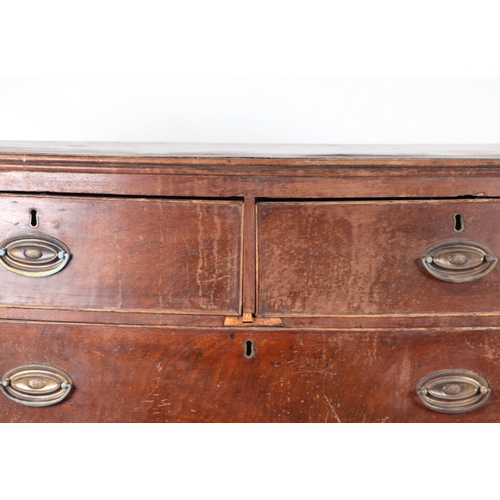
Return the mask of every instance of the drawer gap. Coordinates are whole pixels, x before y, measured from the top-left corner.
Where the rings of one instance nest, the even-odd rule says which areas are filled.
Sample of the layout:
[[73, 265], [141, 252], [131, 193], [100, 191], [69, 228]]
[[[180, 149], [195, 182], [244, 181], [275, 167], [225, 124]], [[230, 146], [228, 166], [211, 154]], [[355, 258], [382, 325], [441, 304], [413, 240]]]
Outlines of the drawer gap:
[[255, 198], [256, 203], [275, 202], [299, 202], [303, 203], [312, 202], [340, 202], [344, 203], [355, 202], [397, 201], [418, 201], [429, 200], [434, 201], [461, 200], [465, 200], [469, 199], [474, 200], [490, 200], [500, 199], [500, 197], [490, 196], [484, 196], [480, 194], [468, 195], [470, 194], [447, 197], [431, 197], [427, 196], [417, 197], [410, 197], [406, 196], [396, 197], [367, 197], [363, 198], [355, 197], [344, 197], [334, 198], [330, 197], [294, 198], [273, 198], [265, 197]]
[[141, 200], [162, 201], [166, 200], [171, 201], [235, 201], [244, 202], [244, 197], [226, 196], [209, 197], [189, 196], [158, 196], [136, 195], [125, 194], [127, 195], [99, 193], [58, 192], [42, 191], [20, 191], [13, 190], [9, 191], [0, 191], [0, 196], [22, 196], [45, 197], [55, 197], [65, 199], [73, 198], [123, 200]]

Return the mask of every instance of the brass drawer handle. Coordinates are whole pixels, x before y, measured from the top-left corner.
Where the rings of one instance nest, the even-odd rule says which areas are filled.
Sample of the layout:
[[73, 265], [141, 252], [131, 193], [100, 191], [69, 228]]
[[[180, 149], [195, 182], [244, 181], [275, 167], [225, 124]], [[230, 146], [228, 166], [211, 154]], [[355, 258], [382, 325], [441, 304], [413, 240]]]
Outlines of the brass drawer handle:
[[416, 389], [417, 395], [426, 407], [439, 412], [456, 414], [468, 412], [476, 409], [483, 405], [489, 397], [491, 391], [486, 380], [473, 372], [460, 369], [452, 369], [435, 372], [425, 377], [418, 382]]
[[471, 240], [463, 239], [453, 239], [436, 243], [427, 248], [422, 255], [421, 260], [424, 267], [430, 274], [437, 278], [448, 282], [461, 283], [473, 281], [482, 277], [492, 271], [498, 260], [493, 254], [489, 248], [483, 244]]
[[52, 275], [60, 271], [65, 267], [69, 260], [71, 255], [68, 247], [62, 242], [50, 236], [39, 234], [27, 234], [16, 236], [3, 241], [0, 245], [0, 263], [7, 269], [12, 272], [23, 276], [32, 277], [43, 277]]
[[29, 365], [16, 368], [9, 371], [4, 375], [0, 384], [0, 390], [10, 399], [15, 402], [26, 406], [41, 407], [57, 404], [66, 398], [72, 390], [73, 384], [71, 378], [63, 371], [55, 367], [43, 365]]

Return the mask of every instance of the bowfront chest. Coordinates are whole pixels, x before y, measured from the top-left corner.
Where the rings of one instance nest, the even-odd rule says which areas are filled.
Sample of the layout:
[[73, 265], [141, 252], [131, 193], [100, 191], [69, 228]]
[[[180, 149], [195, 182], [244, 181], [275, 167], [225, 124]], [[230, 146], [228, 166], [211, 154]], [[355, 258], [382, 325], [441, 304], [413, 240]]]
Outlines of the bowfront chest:
[[500, 422], [500, 183], [500, 147], [206, 145], [77, 143], [0, 143], [0, 422]]

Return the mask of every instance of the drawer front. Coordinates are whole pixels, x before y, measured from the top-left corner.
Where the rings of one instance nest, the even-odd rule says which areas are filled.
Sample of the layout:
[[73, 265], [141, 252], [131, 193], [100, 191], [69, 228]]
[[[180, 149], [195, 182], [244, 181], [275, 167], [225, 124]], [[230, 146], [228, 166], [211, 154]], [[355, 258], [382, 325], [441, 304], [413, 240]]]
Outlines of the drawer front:
[[[258, 207], [258, 313], [262, 315], [302, 316], [383, 315], [500, 315], [500, 304], [497, 291], [500, 287], [500, 266], [495, 266], [495, 259], [500, 256], [500, 203], [496, 200], [475, 200], [443, 201], [418, 201], [336, 202], [283, 202], [261, 203]], [[441, 267], [423, 262], [425, 252], [430, 252]], [[469, 268], [476, 260], [484, 259], [478, 266]], [[483, 249], [491, 253], [482, 258]], [[437, 243], [437, 249], [430, 248]]]
[[[20, 367], [48, 365], [64, 372], [70, 376], [74, 388], [62, 402], [42, 408], [25, 406], [0, 394], [0, 422], [94, 422], [212, 422], [468, 422], [500, 422], [500, 371], [497, 364], [500, 354], [500, 331], [444, 331], [432, 333], [417, 331], [382, 332], [320, 331], [299, 333], [291, 331], [193, 330], [53, 324], [23, 324], [4, 322], [0, 331], [0, 370], [2, 377]], [[443, 370], [463, 370], [477, 374], [487, 383], [491, 392], [483, 405], [466, 413], [450, 414], [432, 410], [423, 403], [416, 391], [418, 381]], [[450, 393], [460, 384], [458, 380], [444, 388]], [[30, 385], [42, 386], [44, 382], [34, 379]]]
[[[52, 197], [2, 196], [0, 200], [0, 237], [4, 242], [15, 240], [11, 245], [21, 245], [26, 234], [35, 247], [21, 246], [14, 250], [20, 259], [36, 257], [38, 241], [53, 238], [68, 247], [71, 257], [67, 265], [54, 274], [42, 277], [20, 275], [4, 267], [0, 267], [0, 302], [2, 306], [18, 306], [34, 308], [61, 308], [81, 310], [158, 313], [239, 314], [241, 301], [241, 203], [234, 201], [194, 201]], [[32, 268], [36, 269], [37, 262], [33, 261]]]

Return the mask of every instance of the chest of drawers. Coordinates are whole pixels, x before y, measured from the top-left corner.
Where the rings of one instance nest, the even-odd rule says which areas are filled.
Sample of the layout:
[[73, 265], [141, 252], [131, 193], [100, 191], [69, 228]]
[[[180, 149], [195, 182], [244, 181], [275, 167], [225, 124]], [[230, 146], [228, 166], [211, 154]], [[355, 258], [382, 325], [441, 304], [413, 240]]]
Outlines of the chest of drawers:
[[0, 373], [1, 377], [0, 422], [459, 422], [500, 421], [500, 267], [496, 266], [500, 250], [500, 147], [423, 147], [243, 146], [229, 145], [0, 143]]

